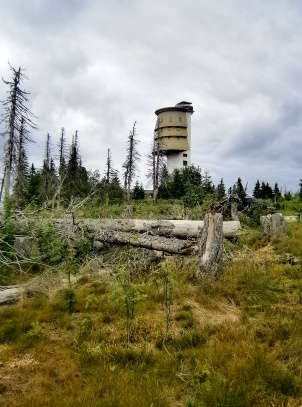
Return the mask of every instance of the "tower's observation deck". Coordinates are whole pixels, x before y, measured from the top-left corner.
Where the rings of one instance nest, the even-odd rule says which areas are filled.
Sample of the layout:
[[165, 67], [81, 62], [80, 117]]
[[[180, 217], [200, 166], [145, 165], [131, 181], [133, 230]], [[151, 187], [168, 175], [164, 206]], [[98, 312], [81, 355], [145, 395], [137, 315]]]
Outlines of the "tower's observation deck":
[[194, 113], [192, 104], [188, 102], [182, 101], [174, 107], [167, 107], [156, 110], [155, 113], [157, 117], [154, 136], [156, 141], [160, 141], [160, 149], [166, 154], [168, 170], [170, 173], [176, 168], [183, 168], [183, 167], [191, 164], [191, 115]]

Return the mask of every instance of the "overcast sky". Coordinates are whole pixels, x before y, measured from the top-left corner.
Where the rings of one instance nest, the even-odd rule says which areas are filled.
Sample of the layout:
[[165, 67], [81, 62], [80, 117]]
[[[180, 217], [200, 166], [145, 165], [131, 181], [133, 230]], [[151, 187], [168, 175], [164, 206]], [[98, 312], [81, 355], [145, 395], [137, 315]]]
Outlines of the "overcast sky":
[[[192, 117], [192, 163], [210, 172], [216, 185], [222, 176], [228, 188], [240, 176], [251, 192], [257, 179], [274, 185], [275, 181], [288, 190], [297, 191], [302, 172], [302, 0], [296, 0], [160, 0], [30, 0], [0, 0], [0, 76], [7, 80], [10, 76], [8, 60], [15, 69], [22, 65], [29, 80], [24, 83], [24, 89], [30, 92], [28, 106], [37, 117], [38, 130], [31, 133], [37, 144], [29, 146], [29, 161], [41, 166], [47, 131], [51, 135], [53, 156], [57, 155], [57, 144], [61, 127], [65, 127], [69, 143], [77, 128], [83, 164], [87, 169], [104, 171], [107, 149], [111, 148], [114, 167], [121, 171], [129, 131], [136, 119], [142, 157], [140, 180], [145, 180], [145, 156], [151, 143], [156, 118], [154, 111], [160, 107], [172, 106], [183, 100], [192, 102], [195, 112]], [[0, 86], [0, 100], [5, 100], [7, 89], [3, 82]]]

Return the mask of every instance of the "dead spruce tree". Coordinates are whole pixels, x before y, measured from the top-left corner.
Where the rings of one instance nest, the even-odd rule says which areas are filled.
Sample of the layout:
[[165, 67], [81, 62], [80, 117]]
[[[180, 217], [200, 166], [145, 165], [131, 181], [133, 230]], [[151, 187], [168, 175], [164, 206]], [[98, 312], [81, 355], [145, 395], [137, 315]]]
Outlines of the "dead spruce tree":
[[118, 171], [113, 168], [112, 160], [112, 156], [110, 148], [108, 148], [107, 153], [106, 165], [105, 172], [105, 179], [104, 177], [105, 182], [103, 184], [101, 190], [101, 197], [104, 204], [103, 208], [104, 212], [104, 216], [107, 216], [109, 201], [110, 190], [112, 189], [112, 181], [118, 179], [117, 175]]
[[[11, 81], [7, 81], [2, 78], [4, 83], [9, 86], [8, 95], [7, 99], [2, 102], [4, 109], [1, 122], [5, 122], [6, 128], [2, 134], [5, 138], [4, 155], [4, 171], [3, 179], [1, 184], [0, 199], [6, 198], [10, 198], [10, 190], [13, 173], [16, 163], [16, 151], [18, 143], [18, 134], [20, 135], [21, 126], [26, 126], [36, 130], [37, 128], [36, 124], [31, 120], [36, 116], [25, 106], [28, 101], [27, 95], [30, 94], [21, 89], [22, 82], [29, 78], [23, 74], [20, 66], [18, 70], [15, 69], [9, 64], [12, 75]], [[29, 137], [28, 133], [23, 132], [23, 145], [27, 142], [32, 141]]]
[[155, 131], [154, 137], [153, 144], [152, 142], [151, 150], [147, 156], [147, 174], [148, 184], [153, 186], [153, 203], [157, 203], [159, 188], [160, 176], [162, 172], [164, 164], [163, 142], [161, 138], [157, 136], [157, 134]]
[[109, 147], [107, 152], [106, 169], [106, 182], [108, 185], [115, 176], [116, 176], [118, 171], [113, 168], [112, 160], [112, 156], [110, 148]]
[[128, 138], [127, 147], [127, 154], [126, 159], [123, 165], [124, 171], [124, 184], [126, 196], [126, 202], [128, 206], [130, 203], [130, 192], [131, 184], [133, 180], [138, 169], [138, 164], [140, 160], [140, 154], [137, 149], [137, 146], [139, 142], [136, 137], [137, 136], [136, 129], [136, 122], [134, 122], [133, 128]]
[[56, 200], [57, 198], [57, 208], [59, 208], [61, 203], [61, 196], [63, 184], [66, 176], [66, 144], [65, 129], [63, 126], [61, 129], [61, 134], [58, 146], [59, 148], [59, 159], [58, 180], [58, 186]]
[[51, 161], [50, 152], [50, 137], [49, 133], [47, 133], [46, 140], [45, 152], [45, 156], [43, 162], [42, 176], [43, 182], [43, 193], [44, 201], [47, 202], [49, 198], [51, 172], [50, 167], [50, 159]]

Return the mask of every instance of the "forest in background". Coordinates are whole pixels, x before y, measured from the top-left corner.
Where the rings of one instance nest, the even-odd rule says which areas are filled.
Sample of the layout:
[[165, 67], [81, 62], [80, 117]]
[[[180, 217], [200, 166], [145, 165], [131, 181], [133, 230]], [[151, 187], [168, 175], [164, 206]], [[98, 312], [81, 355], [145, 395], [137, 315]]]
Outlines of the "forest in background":
[[[1, 185], [1, 201], [4, 202], [5, 197], [10, 199], [10, 205], [17, 209], [23, 209], [28, 205], [35, 205], [47, 208], [67, 208], [88, 197], [93, 197], [93, 205], [129, 203], [129, 199], [137, 200], [146, 198], [146, 189], [137, 180], [140, 157], [139, 146], [135, 122], [125, 146], [125, 160], [121, 173], [114, 168], [111, 149], [107, 148], [107, 159], [103, 167], [93, 172], [86, 168], [81, 158], [79, 138], [77, 129], [70, 140], [67, 139], [66, 130], [62, 126], [59, 143], [54, 152], [50, 134], [46, 134], [44, 155], [38, 168], [31, 164], [27, 152], [32, 141], [30, 132], [37, 129], [34, 114], [26, 107], [29, 93], [21, 89], [24, 81], [28, 79], [23, 73], [21, 67], [17, 70], [10, 66], [11, 76], [10, 81], [2, 80], [8, 88], [8, 97], [3, 102], [2, 125], [6, 127], [2, 135], [5, 141], [1, 161], [3, 175]], [[267, 205], [282, 211], [302, 212], [302, 181], [297, 182], [297, 192], [281, 191], [277, 182], [272, 186], [261, 180], [256, 181], [252, 195], [247, 194], [247, 187], [239, 176], [233, 186], [226, 188], [223, 177], [218, 185], [214, 185], [211, 175], [206, 171], [202, 172], [200, 167], [192, 166], [174, 170], [172, 174], [168, 174], [160, 141], [154, 137], [148, 156], [146, 174], [155, 204], [158, 199], [173, 199], [180, 200], [185, 210], [197, 207], [206, 207], [211, 203], [218, 203], [231, 196], [238, 196], [240, 212], [248, 207], [252, 198], [258, 201], [257, 207], [265, 205], [261, 200], [271, 201], [271, 205], [267, 201]]]

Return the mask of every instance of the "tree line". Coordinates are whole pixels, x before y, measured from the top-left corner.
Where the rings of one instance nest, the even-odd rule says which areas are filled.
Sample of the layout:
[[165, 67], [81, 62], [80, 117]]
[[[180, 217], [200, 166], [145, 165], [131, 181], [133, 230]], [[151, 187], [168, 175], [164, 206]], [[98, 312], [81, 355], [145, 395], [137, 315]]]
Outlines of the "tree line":
[[[50, 133], [46, 134], [44, 157], [40, 167], [36, 168], [33, 164], [29, 164], [27, 153], [28, 144], [33, 142], [29, 132], [38, 128], [34, 121], [36, 117], [26, 106], [29, 93], [21, 88], [24, 81], [28, 79], [24, 74], [21, 67], [16, 69], [9, 65], [11, 73], [11, 80], [2, 80], [8, 87], [6, 100], [2, 101], [3, 110], [1, 123], [5, 123], [5, 129], [2, 135], [5, 139], [2, 164], [3, 174], [0, 193], [1, 200], [11, 199], [16, 208], [21, 208], [30, 203], [54, 207], [69, 206], [79, 199], [83, 199], [91, 194], [102, 202], [129, 203], [131, 199], [144, 199], [146, 194], [144, 187], [137, 180], [133, 186], [138, 170], [141, 157], [138, 148], [139, 143], [135, 121], [127, 140], [125, 161], [122, 166], [123, 170], [123, 186], [120, 180], [119, 172], [113, 168], [111, 149], [107, 149], [107, 158], [103, 175], [98, 171], [91, 172], [86, 169], [81, 160], [78, 131], [76, 129], [68, 145], [65, 127], [61, 128], [60, 138], [57, 147], [56, 161], [51, 154], [52, 146]], [[240, 177], [230, 189], [226, 190], [223, 179], [215, 186], [208, 171], [202, 172], [200, 168], [193, 165], [178, 169], [169, 174], [166, 163], [161, 139], [155, 133], [147, 159], [146, 176], [152, 189], [153, 200], [155, 204], [158, 198], [165, 199], [181, 199], [186, 207], [201, 205], [207, 200], [215, 202], [220, 202], [231, 196], [237, 197], [241, 210], [245, 207], [251, 198], [247, 193], [247, 186], [244, 187]], [[276, 181], [274, 188], [263, 181], [257, 180], [253, 192], [253, 198], [258, 199], [268, 199], [276, 203], [282, 199], [291, 200], [292, 196], [290, 192], [285, 192], [283, 196]], [[300, 180], [298, 197], [302, 202], [302, 180]]]

